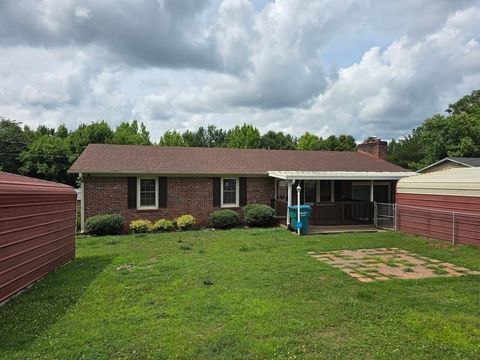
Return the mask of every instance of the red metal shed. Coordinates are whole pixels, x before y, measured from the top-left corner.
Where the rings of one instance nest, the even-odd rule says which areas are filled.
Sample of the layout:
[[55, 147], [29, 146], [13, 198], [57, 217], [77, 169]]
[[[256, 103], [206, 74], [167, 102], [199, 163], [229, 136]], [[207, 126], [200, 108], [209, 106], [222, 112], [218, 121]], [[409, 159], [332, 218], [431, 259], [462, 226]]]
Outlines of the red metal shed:
[[72, 187], [62, 184], [6, 173], [0, 171], [0, 303], [56, 268], [73, 259], [75, 254], [76, 200], [76, 193]]
[[436, 239], [471, 245], [480, 245], [480, 168], [456, 168], [419, 175], [400, 180], [397, 185], [397, 228], [401, 231], [422, 235]]

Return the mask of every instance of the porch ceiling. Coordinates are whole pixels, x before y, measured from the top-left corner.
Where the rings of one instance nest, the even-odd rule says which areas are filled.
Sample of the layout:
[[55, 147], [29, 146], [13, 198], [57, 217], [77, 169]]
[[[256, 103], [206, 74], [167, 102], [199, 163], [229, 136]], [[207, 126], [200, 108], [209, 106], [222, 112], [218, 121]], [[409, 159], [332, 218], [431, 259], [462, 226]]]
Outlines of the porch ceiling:
[[361, 172], [339, 171], [269, 171], [268, 173], [270, 177], [272, 177], [287, 180], [396, 180], [415, 175], [419, 175], [415, 172]]

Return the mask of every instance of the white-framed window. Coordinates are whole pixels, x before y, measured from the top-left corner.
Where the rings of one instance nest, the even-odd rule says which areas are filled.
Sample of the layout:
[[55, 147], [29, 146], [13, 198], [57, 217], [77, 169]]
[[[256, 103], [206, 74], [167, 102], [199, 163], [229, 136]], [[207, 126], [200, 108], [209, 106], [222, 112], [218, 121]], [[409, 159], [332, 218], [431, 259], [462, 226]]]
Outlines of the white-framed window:
[[239, 207], [239, 178], [222, 178], [221, 185], [221, 207]]
[[158, 178], [137, 178], [137, 209], [143, 210], [154, 209], [158, 209], [158, 193], [159, 189], [158, 184]]

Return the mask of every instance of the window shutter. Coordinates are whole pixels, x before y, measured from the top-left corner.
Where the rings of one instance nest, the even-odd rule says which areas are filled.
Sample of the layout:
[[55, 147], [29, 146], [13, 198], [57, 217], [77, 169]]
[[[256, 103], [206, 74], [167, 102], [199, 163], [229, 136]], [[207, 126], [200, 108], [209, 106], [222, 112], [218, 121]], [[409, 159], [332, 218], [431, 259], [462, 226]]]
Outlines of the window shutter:
[[217, 177], [213, 178], [213, 206], [221, 206], [221, 178]]
[[239, 178], [239, 205], [242, 207], [246, 205], [247, 205], [247, 178], [243, 177]]
[[158, 196], [159, 196], [158, 202], [159, 204], [159, 208], [166, 208], [167, 206], [167, 178], [165, 177], [159, 177], [158, 181], [160, 182], [158, 184], [159, 188], [159, 192]]
[[135, 177], [128, 177], [127, 189], [128, 197], [128, 209], [132, 209], [136, 208], [137, 196], [137, 178]]

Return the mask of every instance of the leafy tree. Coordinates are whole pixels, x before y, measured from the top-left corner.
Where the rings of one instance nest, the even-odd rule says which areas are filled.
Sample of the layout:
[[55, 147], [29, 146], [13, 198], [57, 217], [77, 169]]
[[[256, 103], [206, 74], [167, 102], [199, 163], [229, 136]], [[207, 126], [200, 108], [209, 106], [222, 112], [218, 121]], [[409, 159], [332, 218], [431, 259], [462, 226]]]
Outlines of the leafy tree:
[[469, 114], [464, 112], [447, 116], [435, 115], [431, 118], [426, 120], [418, 130], [419, 135], [425, 149], [425, 157], [422, 162], [426, 164], [432, 163], [448, 156], [454, 156], [473, 157], [480, 156], [480, 113]]
[[48, 128], [47, 126], [43, 125], [39, 125], [36, 130], [35, 133], [35, 135], [37, 138], [45, 135], [54, 135], [55, 133], [55, 129], [53, 128]]
[[81, 154], [88, 144], [102, 144], [111, 143], [113, 139], [113, 132], [109, 125], [104, 121], [99, 122], [93, 122], [89, 124], [82, 124], [74, 131], [68, 136], [68, 141], [70, 148], [71, 153], [71, 157], [72, 163]]
[[315, 135], [308, 132], [305, 132], [299, 139], [297, 145], [297, 150], [321, 150], [322, 148], [322, 139]]
[[[200, 127], [196, 131], [192, 131], [188, 130], [186, 131], [181, 135], [186, 146], [195, 147], [208, 147], [208, 136], [207, 132], [204, 127]], [[184, 145], [178, 145], [180, 146], [184, 146]]]
[[175, 130], [171, 131], [166, 131], [160, 139], [159, 144], [161, 146], [187, 146], [181, 134]]
[[475, 90], [471, 94], [464, 97], [448, 107], [446, 115], [437, 114], [425, 120], [422, 125], [412, 131], [405, 139], [397, 141], [392, 140], [389, 146], [388, 152], [389, 160], [401, 166], [408, 167], [412, 169], [418, 169], [428, 165], [448, 156], [480, 157], [480, 90]]
[[61, 137], [44, 135], [38, 138], [32, 143], [21, 153], [20, 157], [23, 162], [21, 172], [26, 175], [53, 181], [65, 183], [74, 184], [74, 177], [66, 173], [71, 164], [69, 157], [69, 147], [67, 141]]
[[330, 136], [324, 140], [321, 137], [320, 140], [321, 144], [320, 146], [320, 150], [333, 151], [337, 151], [337, 150], [339, 147], [339, 142], [338, 138], [334, 135], [332, 135]]
[[28, 143], [28, 140], [18, 122], [8, 119], [0, 118], [0, 170], [8, 172], [17, 173], [21, 165], [19, 158], [20, 153], [25, 149]]
[[207, 129], [207, 133], [206, 138], [207, 136], [207, 147], [224, 147], [226, 146], [227, 138], [227, 133], [225, 130], [217, 128], [215, 125], [208, 125]]
[[147, 145], [151, 145], [150, 136], [144, 124], [142, 122], [139, 130], [138, 123], [135, 119], [131, 124], [128, 122], [122, 122], [116, 129], [113, 136], [112, 143], [117, 144], [128, 144]]
[[357, 147], [357, 145], [353, 136], [349, 135], [340, 135], [338, 138], [337, 148], [334, 150], [339, 151], [356, 151]]
[[265, 149], [272, 149], [291, 150], [295, 150], [295, 141], [293, 137], [289, 134], [286, 135], [282, 132], [270, 131], [266, 133], [261, 137], [261, 147]]
[[417, 170], [422, 167], [422, 162], [425, 156], [424, 147], [420, 140], [419, 136], [415, 134], [416, 129], [414, 132], [403, 139], [398, 140], [392, 139], [388, 145], [387, 153], [388, 155], [388, 160], [402, 167]]
[[61, 124], [57, 129], [55, 134], [60, 137], [63, 138], [67, 138], [69, 134], [69, 130], [68, 129], [65, 125], [66, 124]]
[[261, 138], [259, 130], [252, 125], [246, 123], [241, 126], [236, 126], [228, 132], [227, 137], [227, 146], [231, 148], [256, 149], [261, 147]]
[[28, 125], [24, 125], [23, 130], [23, 132], [27, 140], [27, 143], [31, 143], [32, 142], [37, 138], [36, 132], [29, 127]]
[[463, 97], [453, 104], [450, 104], [447, 109], [446, 112], [453, 115], [457, 115], [462, 113], [471, 114], [480, 114], [480, 90], [474, 90], [471, 94]]

